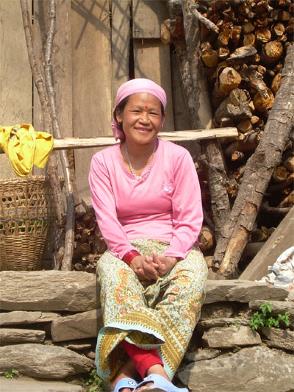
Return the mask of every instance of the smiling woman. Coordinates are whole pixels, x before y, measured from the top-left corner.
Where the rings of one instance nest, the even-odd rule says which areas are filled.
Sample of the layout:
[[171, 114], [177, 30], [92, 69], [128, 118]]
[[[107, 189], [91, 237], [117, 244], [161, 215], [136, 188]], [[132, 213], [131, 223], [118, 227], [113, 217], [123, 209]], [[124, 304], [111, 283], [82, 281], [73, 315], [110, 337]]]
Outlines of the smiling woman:
[[170, 142], [159, 139], [158, 134], [163, 125], [166, 97], [164, 90], [150, 79], [134, 79], [120, 86], [116, 97], [112, 127], [115, 137], [120, 140], [120, 144], [109, 147], [95, 154], [92, 160], [89, 178], [93, 204], [99, 227], [109, 249], [97, 262], [97, 276], [101, 291], [101, 301], [105, 325], [98, 333], [96, 357], [97, 374], [104, 379], [111, 381], [115, 392], [125, 392], [145, 390], [176, 392], [188, 390], [174, 386], [171, 381], [182, 359], [199, 317], [204, 297], [204, 287], [208, 270], [204, 258], [195, 244], [201, 228], [202, 220], [201, 194], [197, 175], [193, 161], [187, 150]]
[[161, 109], [162, 105], [156, 97], [149, 93], [137, 93], [130, 96], [125, 104], [123, 110], [117, 109], [116, 108], [115, 115], [116, 120], [123, 130], [125, 139], [121, 146], [121, 151], [131, 173], [139, 178], [147, 164], [149, 166], [157, 147], [157, 135], [163, 126], [164, 116]]

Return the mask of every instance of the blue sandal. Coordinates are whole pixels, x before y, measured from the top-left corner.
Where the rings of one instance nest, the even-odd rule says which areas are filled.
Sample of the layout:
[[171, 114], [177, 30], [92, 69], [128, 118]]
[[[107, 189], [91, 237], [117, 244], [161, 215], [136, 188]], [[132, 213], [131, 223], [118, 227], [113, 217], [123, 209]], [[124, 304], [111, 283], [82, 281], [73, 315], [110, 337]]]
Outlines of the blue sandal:
[[134, 390], [137, 386], [138, 385], [136, 381], [131, 378], [129, 378], [125, 377], [125, 378], [120, 379], [115, 386], [113, 392], [118, 392], [122, 389], [124, 388], [128, 388], [132, 390]]
[[179, 388], [177, 387], [171, 382], [162, 376], [157, 374], [150, 374], [149, 376], [145, 377], [143, 381], [137, 385], [135, 391], [144, 385], [148, 383], [153, 383], [153, 385], [149, 387], [151, 388], [146, 389], [146, 392], [189, 392], [187, 388]]

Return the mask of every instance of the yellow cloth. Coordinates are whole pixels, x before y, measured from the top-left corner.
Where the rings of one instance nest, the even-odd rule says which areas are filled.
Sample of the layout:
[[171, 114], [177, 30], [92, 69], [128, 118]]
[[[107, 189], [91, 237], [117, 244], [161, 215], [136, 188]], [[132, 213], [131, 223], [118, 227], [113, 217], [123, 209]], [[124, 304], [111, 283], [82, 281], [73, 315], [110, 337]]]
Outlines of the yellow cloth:
[[40, 168], [44, 168], [47, 162], [50, 153], [53, 148], [54, 141], [52, 135], [46, 132], [35, 131], [31, 124], [19, 124], [12, 126], [0, 126], [0, 147], [7, 155], [17, 176], [26, 176], [32, 171], [33, 165], [35, 165]]

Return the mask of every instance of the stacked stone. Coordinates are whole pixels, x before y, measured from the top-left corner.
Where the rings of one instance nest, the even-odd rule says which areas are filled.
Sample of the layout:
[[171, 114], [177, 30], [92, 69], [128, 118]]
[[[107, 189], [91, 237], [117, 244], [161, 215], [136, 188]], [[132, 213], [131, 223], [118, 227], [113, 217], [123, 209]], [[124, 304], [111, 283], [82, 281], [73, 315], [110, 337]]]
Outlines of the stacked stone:
[[[244, 391], [252, 390], [277, 392], [288, 391], [294, 387], [294, 302], [287, 299], [288, 292], [283, 289], [270, 287], [263, 283], [237, 280], [208, 281], [206, 298], [201, 317], [178, 375], [179, 379], [193, 391], [215, 392]], [[31, 272], [3, 271], [0, 275], [0, 343], [0, 374], [13, 369], [17, 370], [23, 375], [36, 378], [62, 380], [88, 372], [94, 367], [94, 354], [97, 333], [102, 324], [99, 301], [99, 289], [96, 285], [95, 275], [84, 272], [41, 271]], [[252, 312], [265, 302], [270, 302], [277, 313], [288, 311], [290, 315], [290, 328], [286, 330], [272, 329], [261, 333], [253, 332], [249, 326], [249, 320]]]
[[95, 336], [97, 336], [98, 326], [101, 322], [100, 312], [96, 302], [97, 297], [95, 275], [83, 272], [40, 271], [32, 272], [3, 271], [0, 275], [0, 346], [0, 373], [12, 369], [16, 369], [22, 374], [36, 378], [60, 380], [90, 372], [94, 367]]
[[[249, 281], [235, 280], [237, 281], [226, 280], [222, 281], [208, 281], [206, 301], [203, 307], [200, 321], [197, 326], [193, 338], [178, 375], [179, 379], [193, 391], [202, 392], [220, 392], [247, 391], [270, 392], [294, 391], [294, 303], [287, 291]], [[272, 314], [289, 313], [290, 327], [285, 330], [274, 328], [263, 328], [257, 333], [250, 328], [250, 320], [254, 312], [264, 303], [270, 303], [272, 307]]]

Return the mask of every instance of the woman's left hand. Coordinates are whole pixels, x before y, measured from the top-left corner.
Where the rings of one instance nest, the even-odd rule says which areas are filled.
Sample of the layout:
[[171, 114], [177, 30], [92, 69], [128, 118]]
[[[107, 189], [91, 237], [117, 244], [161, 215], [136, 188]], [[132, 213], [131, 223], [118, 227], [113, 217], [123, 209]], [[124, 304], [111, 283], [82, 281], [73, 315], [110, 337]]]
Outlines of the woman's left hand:
[[156, 264], [158, 264], [158, 267], [156, 268], [158, 271], [159, 276], [163, 276], [170, 272], [177, 262], [177, 258], [175, 257], [159, 255], [153, 253], [153, 259]]

